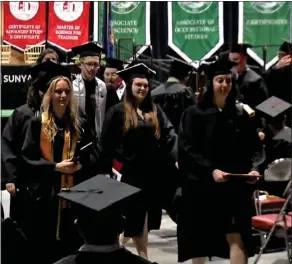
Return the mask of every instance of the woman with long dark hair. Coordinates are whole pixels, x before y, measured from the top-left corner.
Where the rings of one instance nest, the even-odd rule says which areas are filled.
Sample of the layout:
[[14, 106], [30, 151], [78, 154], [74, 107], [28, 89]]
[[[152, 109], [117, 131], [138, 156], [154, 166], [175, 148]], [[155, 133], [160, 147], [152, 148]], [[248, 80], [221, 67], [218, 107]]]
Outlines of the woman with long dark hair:
[[247, 264], [247, 258], [253, 254], [253, 246], [251, 232], [252, 198], [254, 180], [247, 182], [246, 178], [228, 178], [227, 174], [250, 174], [257, 181], [259, 175], [255, 163], [258, 152], [261, 148], [256, 130], [251, 121], [244, 113], [240, 112], [236, 105], [236, 89], [232, 85], [231, 70], [232, 62], [222, 60], [210, 66], [209, 75], [211, 82], [205, 93], [197, 105], [186, 110], [182, 117], [179, 134], [179, 167], [184, 179], [182, 190], [182, 202], [181, 209], [178, 219], [178, 261], [182, 262], [192, 259], [193, 264], [200, 264], [205, 262], [206, 257], [218, 256], [230, 258], [231, 264]]
[[112, 107], [109, 111], [105, 119], [100, 143], [101, 147], [100, 159], [101, 158], [102, 173], [111, 174], [114, 158], [123, 164], [121, 171], [122, 177], [122, 181], [142, 189], [144, 194], [142, 200], [137, 201], [137, 210], [126, 213], [126, 227], [124, 233], [124, 237], [132, 237], [140, 256], [147, 258], [147, 245], [148, 231], [152, 229], [159, 229], [161, 221], [162, 205], [166, 187], [166, 181], [171, 179], [171, 169], [175, 168], [176, 156], [176, 135], [173, 128], [161, 108], [153, 103], [150, 94], [150, 78], [154, 72], [143, 64], [138, 64], [116, 73], [124, 80], [127, 81], [126, 92], [123, 102]]

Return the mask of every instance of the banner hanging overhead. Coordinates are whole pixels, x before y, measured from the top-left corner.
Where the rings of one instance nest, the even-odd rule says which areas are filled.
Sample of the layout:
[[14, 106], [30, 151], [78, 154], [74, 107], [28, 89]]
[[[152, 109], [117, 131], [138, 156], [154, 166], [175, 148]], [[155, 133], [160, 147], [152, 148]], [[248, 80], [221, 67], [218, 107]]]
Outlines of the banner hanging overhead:
[[291, 40], [292, 36], [291, 9], [292, 3], [288, 1], [289, 2], [239, 2], [239, 18], [238, 41], [240, 43], [248, 43], [258, 47], [248, 49], [248, 54], [262, 66], [264, 67], [263, 48], [259, 46], [267, 46], [266, 69], [270, 67], [278, 60], [277, 53], [284, 39]]
[[224, 43], [223, 26], [223, 2], [211, 2], [168, 2], [168, 44], [173, 50], [185, 60], [190, 63], [192, 62], [195, 67], [198, 67], [199, 61], [207, 58], [214, 54]]
[[[124, 60], [127, 59], [131, 59], [133, 54], [132, 49], [132, 39], [134, 39], [135, 45], [142, 47], [137, 50], [137, 55], [141, 54], [147, 49], [147, 45], [150, 45], [150, 2], [121, 2], [117, 1], [115, 2], [111, 2], [111, 26], [115, 41], [115, 50], [120, 50], [120, 59]], [[94, 2], [94, 17], [94, 39], [100, 43], [102, 43], [102, 27], [103, 29], [104, 3], [102, 2]], [[118, 43], [120, 46], [118, 47]]]
[[46, 2], [29, 2], [20, 1], [16, 2], [4, 2], [3, 5], [4, 10], [3, 27], [3, 39], [4, 43], [11, 45], [18, 49], [23, 51], [28, 45], [38, 45], [43, 44], [46, 40]]
[[49, 4], [49, 17], [48, 22], [49, 26], [48, 35], [48, 42], [54, 45], [63, 50], [68, 51], [73, 47], [81, 45], [89, 41], [89, 26], [90, 6], [90, 2], [87, 1], [83, 2], [71, 2], [67, 1], [63, 2], [54, 2], [50, 1]]

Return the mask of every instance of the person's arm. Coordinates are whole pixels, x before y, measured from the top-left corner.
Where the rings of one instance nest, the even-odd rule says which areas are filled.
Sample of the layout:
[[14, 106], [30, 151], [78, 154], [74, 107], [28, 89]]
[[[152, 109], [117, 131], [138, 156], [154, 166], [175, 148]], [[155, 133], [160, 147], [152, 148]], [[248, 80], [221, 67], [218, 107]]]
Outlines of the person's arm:
[[160, 121], [160, 125], [161, 135], [162, 142], [167, 152], [174, 162], [177, 162], [177, 149], [178, 137], [171, 122], [169, 120], [166, 115], [162, 109], [159, 105], [156, 105], [158, 118]]

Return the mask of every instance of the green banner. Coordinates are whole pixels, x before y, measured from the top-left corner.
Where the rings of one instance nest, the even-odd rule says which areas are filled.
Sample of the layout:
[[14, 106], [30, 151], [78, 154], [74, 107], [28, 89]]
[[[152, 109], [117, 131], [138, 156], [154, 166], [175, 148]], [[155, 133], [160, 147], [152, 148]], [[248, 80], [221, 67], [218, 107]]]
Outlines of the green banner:
[[[135, 50], [139, 55], [148, 47], [145, 45], [150, 45], [150, 2], [121, 2], [117, 1], [115, 2], [111, 2], [112, 22], [112, 26], [114, 34], [116, 55], [122, 60], [130, 59], [133, 55], [133, 43], [132, 38], [134, 41], [134, 45], [139, 47]], [[98, 25], [97, 29], [95, 30], [95, 34], [94, 38], [98, 40], [99, 43], [102, 43], [102, 34], [104, 11], [104, 2], [95, 2], [96, 7], [98, 13], [97, 22], [95, 21]]]
[[197, 66], [199, 60], [205, 59], [211, 56], [221, 47], [224, 42], [223, 29], [223, 2], [211, 2], [168, 2], [168, 18], [169, 22], [168, 37], [168, 43], [170, 47], [184, 59], [189, 62], [193, 62], [194, 66]]
[[284, 39], [291, 40], [292, 35], [291, 12], [291, 1], [287, 2], [239, 2], [239, 31], [238, 39], [239, 43], [248, 43], [258, 47], [248, 50], [248, 54], [262, 66], [264, 65], [263, 50], [262, 46], [267, 46], [266, 68], [268, 68], [274, 64], [277, 60], [277, 52]]

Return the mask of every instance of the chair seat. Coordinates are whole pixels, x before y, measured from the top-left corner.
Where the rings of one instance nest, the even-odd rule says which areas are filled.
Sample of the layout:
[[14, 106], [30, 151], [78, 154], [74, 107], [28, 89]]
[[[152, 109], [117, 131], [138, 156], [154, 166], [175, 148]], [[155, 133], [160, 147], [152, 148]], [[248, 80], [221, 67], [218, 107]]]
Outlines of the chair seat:
[[[252, 226], [257, 229], [269, 231], [273, 226], [276, 220], [277, 220], [278, 214], [264, 214], [266, 215], [262, 215], [254, 216], [252, 218]], [[292, 227], [292, 215], [287, 215], [286, 218], [286, 223], [289, 229], [290, 228]], [[278, 228], [284, 228], [284, 224], [283, 217], [280, 217], [281, 221], [278, 222], [277, 225]]]

